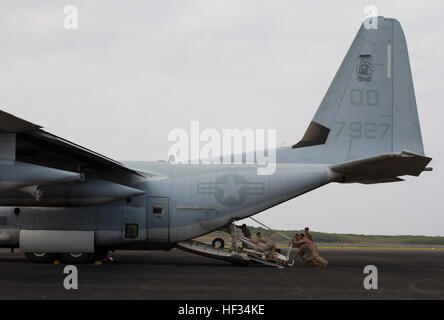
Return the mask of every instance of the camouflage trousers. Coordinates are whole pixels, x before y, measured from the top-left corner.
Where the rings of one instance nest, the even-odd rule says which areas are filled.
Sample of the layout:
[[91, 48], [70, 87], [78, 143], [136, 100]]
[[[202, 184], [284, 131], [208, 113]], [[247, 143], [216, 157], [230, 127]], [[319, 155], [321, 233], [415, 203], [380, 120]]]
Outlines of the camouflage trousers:
[[263, 251], [266, 256], [270, 258], [270, 257], [274, 258], [274, 255], [276, 247], [274, 244], [267, 244], [263, 247]]
[[307, 253], [303, 255], [302, 254], [301, 258], [304, 264], [304, 266], [309, 267], [316, 266], [324, 268], [327, 267], [328, 263], [328, 261], [318, 255], [312, 255], [311, 253]]

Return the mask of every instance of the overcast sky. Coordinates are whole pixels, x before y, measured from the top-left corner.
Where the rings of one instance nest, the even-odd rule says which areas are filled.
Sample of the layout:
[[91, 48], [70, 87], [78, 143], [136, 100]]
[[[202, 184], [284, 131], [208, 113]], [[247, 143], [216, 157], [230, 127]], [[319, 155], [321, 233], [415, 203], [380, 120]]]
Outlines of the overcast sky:
[[[277, 143], [289, 145], [298, 141], [305, 131], [365, 16], [362, 9], [369, 4], [375, 5], [383, 16], [397, 18], [402, 24], [407, 40], [426, 155], [433, 157], [434, 172], [425, 172], [418, 178], [408, 177], [406, 182], [372, 186], [331, 184], [255, 216], [272, 227], [290, 229], [309, 226], [314, 230], [343, 233], [444, 235], [444, 195], [442, 191], [443, 119], [444, 46], [442, 36], [444, 3], [440, 1], [355, 1], [231, 0], [67, 1], [12, 1], [2, 0], [0, 4], [0, 109], [45, 127], [46, 130], [117, 160], [165, 160], [171, 143], [167, 139], [169, 131], [174, 128], [189, 129], [191, 120], [199, 120], [202, 128], [268, 128], [277, 129]], [[77, 5], [79, 12], [79, 30], [65, 30], [63, 8], [70, 4]]]

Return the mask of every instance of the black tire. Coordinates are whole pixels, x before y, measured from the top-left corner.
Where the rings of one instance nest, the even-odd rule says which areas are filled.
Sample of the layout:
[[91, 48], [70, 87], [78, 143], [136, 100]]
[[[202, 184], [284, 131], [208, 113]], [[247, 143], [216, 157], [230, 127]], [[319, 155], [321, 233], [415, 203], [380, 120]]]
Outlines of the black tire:
[[109, 251], [110, 250], [97, 250], [94, 254], [92, 260], [92, 262], [101, 261], [105, 260], [108, 255]]
[[56, 260], [58, 259], [58, 255], [55, 253], [25, 253], [25, 256], [28, 262], [35, 263], [52, 263]]
[[64, 253], [60, 254], [61, 261], [66, 264], [89, 264], [92, 260], [94, 256], [94, 253]]
[[224, 240], [221, 238], [215, 238], [212, 242], [212, 246], [215, 248], [224, 248], [225, 244]]

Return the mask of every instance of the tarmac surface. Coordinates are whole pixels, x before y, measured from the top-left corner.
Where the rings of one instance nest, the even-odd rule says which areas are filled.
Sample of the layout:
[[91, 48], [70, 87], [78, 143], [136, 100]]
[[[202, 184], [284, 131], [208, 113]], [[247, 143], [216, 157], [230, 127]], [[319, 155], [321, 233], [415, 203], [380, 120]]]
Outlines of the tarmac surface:
[[[222, 299], [226, 300], [243, 299], [418, 299], [444, 299], [444, 250], [399, 250], [321, 249], [320, 254], [329, 261], [329, 266], [325, 269], [303, 267], [299, 260], [294, 267], [283, 269], [259, 265], [246, 266], [236, 266], [229, 263], [199, 256], [174, 249], [170, 252], [156, 251], [139, 252], [135, 251], [123, 251], [112, 253], [115, 261], [100, 266], [92, 265], [78, 265], [79, 283], [78, 290], [67, 290], [63, 288], [64, 273], [64, 265], [40, 264], [33, 264], [26, 262], [23, 255], [18, 252], [11, 254], [9, 250], [0, 249], [0, 299]], [[366, 276], [363, 272], [365, 265], [375, 265], [378, 269], [378, 290], [366, 290], [362, 284]]]

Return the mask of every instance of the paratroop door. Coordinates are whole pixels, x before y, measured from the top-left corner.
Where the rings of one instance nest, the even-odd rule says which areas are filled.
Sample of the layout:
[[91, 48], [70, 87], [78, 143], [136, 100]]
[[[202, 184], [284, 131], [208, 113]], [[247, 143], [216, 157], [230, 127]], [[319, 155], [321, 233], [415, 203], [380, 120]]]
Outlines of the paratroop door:
[[167, 242], [169, 239], [169, 198], [148, 198], [147, 211], [148, 236], [148, 240], [163, 242]]

